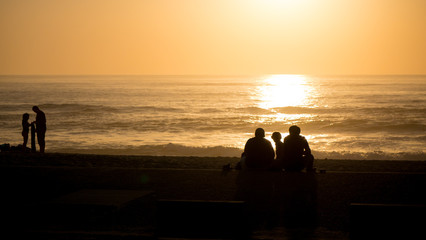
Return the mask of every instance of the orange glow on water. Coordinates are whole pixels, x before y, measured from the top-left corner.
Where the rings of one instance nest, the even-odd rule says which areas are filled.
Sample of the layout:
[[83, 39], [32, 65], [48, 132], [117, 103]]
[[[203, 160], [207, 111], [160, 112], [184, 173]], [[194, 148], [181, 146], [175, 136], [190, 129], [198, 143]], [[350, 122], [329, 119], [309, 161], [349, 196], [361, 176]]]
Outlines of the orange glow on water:
[[294, 106], [302, 105], [308, 97], [308, 87], [306, 84], [306, 77], [302, 75], [272, 75], [264, 80], [265, 84], [264, 86], [259, 87], [259, 93], [261, 102], [259, 107], [268, 109], [272, 108]]

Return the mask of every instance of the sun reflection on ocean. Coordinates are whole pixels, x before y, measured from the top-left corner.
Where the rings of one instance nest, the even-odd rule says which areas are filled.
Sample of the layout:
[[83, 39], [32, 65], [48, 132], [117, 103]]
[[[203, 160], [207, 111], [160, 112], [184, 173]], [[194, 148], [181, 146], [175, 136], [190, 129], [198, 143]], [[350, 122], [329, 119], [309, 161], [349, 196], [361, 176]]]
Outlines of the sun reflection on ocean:
[[265, 109], [269, 109], [281, 107], [287, 107], [303, 105], [307, 101], [309, 89], [307, 82], [306, 76], [302, 75], [271, 75], [263, 80], [264, 85], [258, 87], [259, 106], [260, 107]]

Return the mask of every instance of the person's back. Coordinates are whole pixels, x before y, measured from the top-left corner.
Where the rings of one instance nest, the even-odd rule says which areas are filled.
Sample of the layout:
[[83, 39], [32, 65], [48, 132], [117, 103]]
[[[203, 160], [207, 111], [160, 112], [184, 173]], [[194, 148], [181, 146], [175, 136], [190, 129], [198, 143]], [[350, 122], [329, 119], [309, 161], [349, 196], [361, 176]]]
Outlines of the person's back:
[[292, 126], [289, 130], [290, 134], [284, 140], [284, 169], [291, 171], [299, 171], [306, 167], [308, 171], [313, 169], [313, 157], [311, 153], [311, 150], [307, 141], [306, 138], [300, 135], [300, 128], [296, 126]]
[[274, 159], [275, 154], [271, 142], [264, 138], [265, 134], [263, 129], [259, 128], [256, 131], [256, 136], [248, 140], [245, 146], [244, 152], [246, 157], [245, 164], [248, 168], [257, 169], [265, 169], [269, 168], [271, 164]]
[[38, 109], [36, 116], [36, 125], [37, 129], [44, 130], [45, 132], [46, 128], [46, 117], [44, 112], [39, 109]]
[[310, 149], [306, 139], [302, 136], [298, 135], [297, 136], [289, 135], [284, 140], [284, 151], [286, 158], [300, 158], [308, 152], [310, 153]]

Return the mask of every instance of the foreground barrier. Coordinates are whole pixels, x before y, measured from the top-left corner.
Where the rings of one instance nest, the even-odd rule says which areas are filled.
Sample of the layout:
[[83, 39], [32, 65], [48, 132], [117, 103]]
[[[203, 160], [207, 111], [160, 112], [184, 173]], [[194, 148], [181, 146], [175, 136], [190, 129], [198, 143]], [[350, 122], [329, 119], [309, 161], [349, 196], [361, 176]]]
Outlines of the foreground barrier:
[[48, 229], [75, 230], [112, 230], [124, 225], [137, 227], [152, 223], [154, 219], [155, 201], [155, 196], [153, 192], [149, 191], [127, 190], [95, 189], [82, 189], [36, 205], [34, 205], [32, 209], [30, 204], [27, 208], [27, 225], [31, 228], [39, 228], [38, 226]]
[[178, 200], [159, 200], [157, 203], [157, 231], [156, 235], [159, 237], [167, 237], [178, 238], [182, 237], [189, 238], [217, 238], [243, 239], [249, 235], [249, 228], [247, 219], [245, 203], [241, 201], [198, 201], [194, 200], [190, 201]]
[[391, 204], [376, 204], [352, 203], [350, 207], [351, 235], [351, 239], [426, 239], [426, 233], [424, 228], [426, 225], [425, 214], [426, 216], [426, 205]]

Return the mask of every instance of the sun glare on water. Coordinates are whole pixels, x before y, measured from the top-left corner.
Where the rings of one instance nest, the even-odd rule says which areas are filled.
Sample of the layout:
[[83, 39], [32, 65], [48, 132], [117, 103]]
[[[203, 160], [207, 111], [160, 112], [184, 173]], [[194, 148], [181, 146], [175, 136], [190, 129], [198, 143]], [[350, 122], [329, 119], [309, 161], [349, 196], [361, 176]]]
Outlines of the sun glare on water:
[[304, 104], [307, 98], [308, 88], [306, 84], [306, 77], [302, 75], [273, 75], [269, 77], [264, 79], [264, 85], [260, 86], [259, 89], [260, 107], [267, 109], [282, 107], [296, 106]]

